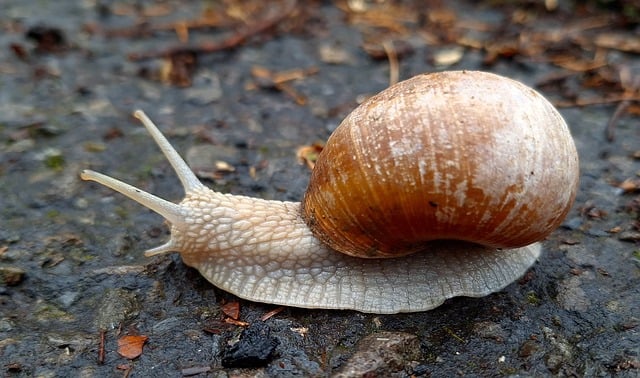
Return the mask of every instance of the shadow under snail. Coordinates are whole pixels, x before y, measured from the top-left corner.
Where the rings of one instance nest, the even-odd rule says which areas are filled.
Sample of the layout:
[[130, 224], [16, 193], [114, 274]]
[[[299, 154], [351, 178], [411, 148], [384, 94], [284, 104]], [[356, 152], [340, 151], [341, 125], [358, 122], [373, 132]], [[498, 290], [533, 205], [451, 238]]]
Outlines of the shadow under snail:
[[133, 114], [142, 121], [176, 172], [186, 193], [180, 204], [172, 203], [105, 175], [85, 169], [80, 176], [112, 188], [165, 217], [171, 224], [171, 237], [168, 243], [144, 252], [147, 257], [177, 250], [186, 264], [195, 268], [212, 284], [247, 300], [307, 308], [350, 309], [378, 314], [430, 310], [452, 296], [482, 296], [500, 290], [523, 275], [541, 254], [540, 241], [560, 225], [573, 203], [578, 185], [578, 155], [568, 128], [558, 111], [538, 92], [514, 80], [478, 71], [455, 71], [419, 75], [395, 85], [368, 99], [351, 113], [331, 135], [317, 161], [302, 202], [281, 202], [215, 192], [205, 187], [148, 117], [140, 110]]

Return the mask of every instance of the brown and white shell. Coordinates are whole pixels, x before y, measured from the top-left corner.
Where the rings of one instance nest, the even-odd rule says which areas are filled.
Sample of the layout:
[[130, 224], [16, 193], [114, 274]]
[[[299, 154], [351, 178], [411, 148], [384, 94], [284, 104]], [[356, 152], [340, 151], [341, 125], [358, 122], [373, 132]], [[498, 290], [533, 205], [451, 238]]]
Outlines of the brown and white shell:
[[351, 113], [332, 134], [318, 159], [302, 204], [303, 216], [315, 236], [334, 249], [357, 257], [392, 257], [422, 250], [426, 242], [436, 239], [456, 239], [501, 248], [521, 247], [543, 239], [562, 223], [574, 200], [579, 177], [577, 152], [568, 128], [558, 111], [539, 93], [516, 81], [489, 73], [472, 71], [453, 71], [420, 75], [397, 84], [370, 98]]

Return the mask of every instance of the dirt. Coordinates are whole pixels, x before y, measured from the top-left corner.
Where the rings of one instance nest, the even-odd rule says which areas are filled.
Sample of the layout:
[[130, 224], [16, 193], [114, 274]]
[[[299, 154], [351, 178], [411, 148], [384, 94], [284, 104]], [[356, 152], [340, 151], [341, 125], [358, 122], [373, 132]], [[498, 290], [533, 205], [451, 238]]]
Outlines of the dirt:
[[[418, 353], [399, 352], [390, 365], [398, 376], [637, 376], [640, 365], [640, 196], [640, 138], [637, 79], [640, 73], [637, 43], [638, 19], [633, 2], [589, 2], [550, 9], [534, 2], [452, 2], [447, 8], [437, 3], [407, 2], [378, 11], [375, 2], [283, 2], [264, 9], [251, 2], [211, 5], [222, 17], [214, 27], [190, 30], [188, 50], [177, 40], [175, 23], [204, 16], [207, 3], [88, 1], [29, 2], [6, 0], [0, 18], [0, 317], [0, 369], [4, 376], [326, 376], [339, 372], [365, 372], [357, 360], [379, 350], [365, 344], [379, 333], [420, 347]], [[545, 241], [542, 258], [521, 280], [485, 298], [455, 298], [429, 312], [385, 316], [346, 311], [296, 309], [243, 301], [211, 285], [195, 271], [183, 264], [177, 254], [145, 258], [141, 252], [166, 241], [169, 231], [159, 216], [110, 191], [79, 179], [79, 172], [87, 167], [101, 171], [175, 202], [183, 195], [171, 168], [130, 113], [137, 108], [147, 111], [209, 186], [220, 191], [281, 200], [300, 200], [308, 180], [309, 168], [297, 161], [296, 148], [325, 140], [338, 123], [364, 97], [387, 87], [391, 70], [404, 79], [423, 72], [445, 69], [480, 69], [512, 77], [538, 89], [559, 107], [575, 138], [581, 161], [581, 181], [576, 203], [564, 224]], [[147, 335], [140, 357], [129, 359], [118, 354], [118, 340], [125, 335]], [[259, 349], [246, 365], [228, 359], [239, 341], [255, 348], [254, 338]], [[394, 38], [392, 47], [400, 62], [396, 72], [380, 42], [386, 34]], [[239, 301], [240, 316], [227, 315], [220, 306]], [[295, 69], [300, 79], [285, 82], [276, 74]], [[256, 65], [269, 70], [256, 76]], [[161, 57], [135, 60], [145, 54]], [[227, 165], [206, 164], [217, 159]]]

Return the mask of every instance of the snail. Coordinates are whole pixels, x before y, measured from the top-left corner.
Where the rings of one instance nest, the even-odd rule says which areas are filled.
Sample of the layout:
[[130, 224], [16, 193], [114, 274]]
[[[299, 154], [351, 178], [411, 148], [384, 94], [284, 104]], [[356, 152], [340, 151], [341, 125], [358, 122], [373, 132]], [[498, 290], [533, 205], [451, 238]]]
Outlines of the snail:
[[454, 71], [419, 75], [390, 87], [365, 101], [345, 118], [329, 138], [312, 171], [309, 186], [301, 202], [283, 202], [215, 192], [205, 187], [150, 119], [140, 110], [135, 112], [177, 173], [185, 192], [185, 198], [177, 205], [98, 172], [83, 170], [81, 179], [95, 181], [119, 192], [163, 216], [171, 225], [170, 241], [144, 252], [147, 257], [177, 251], [186, 265], [196, 268], [211, 284], [248, 300], [306, 308], [349, 309], [373, 313], [415, 312], [432, 309], [453, 296], [481, 297], [500, 290], [523, 275], [537, 260], [541, 251], [540, 242], [559, 226], [575, 200], [579, 176], [577, 151], [568, 127], [556, 109], [540, 93], [512, 79], [477, 71]]

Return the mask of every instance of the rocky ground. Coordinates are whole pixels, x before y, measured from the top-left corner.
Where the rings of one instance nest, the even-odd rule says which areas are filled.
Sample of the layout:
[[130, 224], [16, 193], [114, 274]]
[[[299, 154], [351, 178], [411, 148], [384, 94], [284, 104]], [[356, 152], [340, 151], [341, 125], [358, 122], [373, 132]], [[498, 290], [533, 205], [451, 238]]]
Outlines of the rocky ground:
[[[544, 2], [455, 2], [283, 1], [261, 6], [262, 2], [94, 1], [29, 2], [5, 0], [0, 19], [0, 369], [3, 376], [331, 376], [637, 376], [640, 366], [640, 127], [640, 50], [638, 4], [632, 1]], [[220, 191], [283, 200], [300, 200], [307, 183], [310, 169], [297, 161], [297, 148], [324, 141], [339, 122], [362, 99], [414, 74], [449, 69], [487, 70], [517, 79], [539, 90], [559, 108], [574, 135], [581, 159], [581, 181], [576, 203], [563, 226], [544, 242], [543, 256], [523, 279], [485, 298], [455, 298], [430, 312], [394, 315], [287, 308], [241, 300], [212, 286], [175, 254], [145, 259], [141, 252], [168, 239], [168, 229], [160, 217], [117, 194], [79, 179], [81, 169], [94, 168], [176, 202], [183, 195], [171, 168], [130, 113], [137, 108], [147, 110], [206, 184]]]

